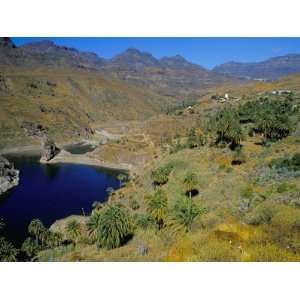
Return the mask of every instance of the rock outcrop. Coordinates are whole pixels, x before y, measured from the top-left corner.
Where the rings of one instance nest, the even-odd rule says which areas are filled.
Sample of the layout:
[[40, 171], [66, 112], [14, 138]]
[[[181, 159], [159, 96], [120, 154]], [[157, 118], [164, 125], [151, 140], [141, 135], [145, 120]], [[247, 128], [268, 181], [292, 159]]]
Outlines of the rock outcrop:
[[0, 156], [0, 195], [2, 194], [11, 188], [18, 185], [19, 181], [19, 171], [14, 168], [13, 164], [8, 161], [7, 159], [2, 156]]
[[40, 162], [45, 163], [46, 163], [55, 157], [60, 151], [60, 150], [56, 145], [54, 141], [48, 138], [45, 138], [43, 142], [43, 147], [42, 156]]

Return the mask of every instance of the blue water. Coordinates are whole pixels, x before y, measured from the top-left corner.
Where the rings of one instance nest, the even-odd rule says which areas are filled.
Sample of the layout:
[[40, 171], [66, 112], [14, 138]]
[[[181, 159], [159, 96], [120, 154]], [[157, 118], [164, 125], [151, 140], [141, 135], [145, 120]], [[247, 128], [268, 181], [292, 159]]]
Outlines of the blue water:
[[116, 177], [118, 173], [91, 166], [70, 164], [43, 165], [38, 162], [38, 157], [27, 157], [5, 156], [14, 162], [16, 168], [20, 170], [20, 184], [0, 197], [0, 218], [3, 218], [6, 225], [3, 230], [3, 234], [18, 247], [22, 244], [27, 235], [27, 228], [31, 220], [38, 217], [46, 226], [50, 226], [55, 220], [60, 219], [73, 214], [82, 215], [82, 210], [87, 214], [91, 213], [93, 201], [98, 201], [102, 202], [106, 200], [108, 196], [106, 190], [109, 186], [115, 189], [119, 188], [119, 182]]

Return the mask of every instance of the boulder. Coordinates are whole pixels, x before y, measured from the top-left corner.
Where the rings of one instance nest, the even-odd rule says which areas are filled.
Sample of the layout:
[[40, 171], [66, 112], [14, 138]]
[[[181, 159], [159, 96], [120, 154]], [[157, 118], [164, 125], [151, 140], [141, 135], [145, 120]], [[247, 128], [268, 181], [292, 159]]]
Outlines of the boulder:
[[19, 171], [14, 168], [13, 164], [8, 161], [7, 159], [2, 156], [0, 156], [0, 195], [2, 194], [11, 188], [18, 185], [19, 183]]
[[55, 142], [47, 137], [47, 138], [44, 139], [43, 144], [42, 156], [40, 161], [43, 162], [47, 162], [54, 158], [60, 151], [60, 149], [56, 146]]

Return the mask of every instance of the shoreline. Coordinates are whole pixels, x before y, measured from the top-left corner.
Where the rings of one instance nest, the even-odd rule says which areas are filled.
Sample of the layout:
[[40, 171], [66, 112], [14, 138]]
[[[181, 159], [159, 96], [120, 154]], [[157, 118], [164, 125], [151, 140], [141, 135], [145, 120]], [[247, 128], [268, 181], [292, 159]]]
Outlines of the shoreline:
[[49, 161], [40, 161], [41, 164], [56, 164], [63, 163], [78, 164], [94, 166], [101, 167], [107, 169], [123, 171], [128, 172], [130, 173], [133, 169], [133, 166], [128, 164], [117, 164], [104, 162], [95, 158], [89, 157], [84, 154], [72, 154], [66, 151], [67, 150], [62, 150], [59, 154]]
[[[0, 149], [0, 155], [11, 154], [27, 154], [25, 153], [32, 154], [42, 154], [42, 146], [39, 144], [34, 144], [36, 145], [18, 146], [7, 148]], [[57, 143], [58, 147], [64, 150], [63, 148], [65, 147], [81, 145], [96, 145], [96, 142], [93, 140], [80, 140], [82, 141], [78, 141], [63, 143]]]
[[[53, 158], [49, 161], [38, 160], [42, 164], [57, 164], [61, 163], [76, 164], [86, 165], [98, 167], [105, 169], [130, 173], [134, 172], [134, 166], [130, 164], [124, 163], [113, 163], [102, 161], [96, 158], [90, 157], [87, 153], [81, 154], [74, 154], [63, 148], [71, 146], [84, 145], [94, 145], [96, 144], [95, 140], [81, 140], [79, 141], [70, 142], [64, 143], [57, 143], [58, 147], [61, 149], [60, 153]], [[42, 149], [41, 145], [35, 144], [37, 145], [19, 146], [9, 148], [5, 148], [0, 150], [0, 155], [19, 155], [42, 155]]]

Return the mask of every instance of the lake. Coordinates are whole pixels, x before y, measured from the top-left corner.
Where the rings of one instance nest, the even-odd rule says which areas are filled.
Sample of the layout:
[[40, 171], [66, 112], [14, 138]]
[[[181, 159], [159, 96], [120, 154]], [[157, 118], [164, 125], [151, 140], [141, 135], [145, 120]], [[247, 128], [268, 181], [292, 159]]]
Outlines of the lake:
[[14, 163], [16, 168], [20, 170], [20, 184], [9, 191], [0, 197], [0, 218], [3, 218], [6, 225], [2, 230], [1, 235], [4, 235], [19, 248], [27, 235], [27, 228], [32, 219], [38, 218], [48, 227], [57, 220], [74, 214], [79, 215], [84, 213], [89, 214], [92, 209], [92, 205], [94, 201], [105, 202], [108, 196], [106, 189], [110, 187], [115, 189], [119, 188], [119, 182], [117, 178], [118, 172], [92, 166], [73, 164], [65, 164], [45, 165], [38, 163], [39, 157], [37, 156], [4, 155], [4, 156]]

